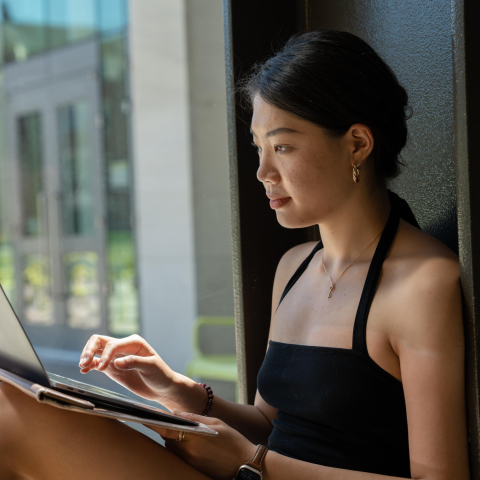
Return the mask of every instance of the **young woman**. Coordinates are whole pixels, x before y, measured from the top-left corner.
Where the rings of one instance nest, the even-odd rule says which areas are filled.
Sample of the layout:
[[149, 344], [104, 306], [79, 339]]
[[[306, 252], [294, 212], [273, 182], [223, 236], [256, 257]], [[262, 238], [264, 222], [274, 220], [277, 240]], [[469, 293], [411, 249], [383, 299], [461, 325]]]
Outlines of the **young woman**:
[[286, 252], [278, 264], [273, 287], [271, 325], [265, 360], [259, 373], [255, 405], [240, 405], [215, 397], [209, 416], [202, 416], [207, 398], [204, 387], [170, 369], [144, 339], [135, 335], [120, 340], [95, 334], [82, 352], [81, 372], [101, 371], [140, 396], [185, 412], [186, 416], [210, 425], [220, 433], [215, 437], [187, 434], [177, 442], [177, 432], [155, 428], [166, 440], [166, 448], [117, 421], [73, 413], [41, 405], [4, 383], [0, 388], [0, 479], [26, 478], [38, 480], [151, 479], [234, 479], [240, 466], [252, 458], [259, 443], [268, 447], [262, 466], [264, 480], [389, 480], [401, 477], [428, 480], [469, 479], [464, 383], [464, 344], [458, 258], [446, 245], [420, 230], [406, 203], [387, 189], [386, 182], [398, 175], [398, 156], [407, 139], [406, 115], [407, 95], [390, 69], [363, 40], [346, 32], [316, 31], [292, 37], [280, 52], [263, 64], [257, 66], [239, 87], [253, 107], [251, 129], [259, 160], [258, 175], [280, 224], [289, 229], [319, 224], [322, 241], [301, 244]]

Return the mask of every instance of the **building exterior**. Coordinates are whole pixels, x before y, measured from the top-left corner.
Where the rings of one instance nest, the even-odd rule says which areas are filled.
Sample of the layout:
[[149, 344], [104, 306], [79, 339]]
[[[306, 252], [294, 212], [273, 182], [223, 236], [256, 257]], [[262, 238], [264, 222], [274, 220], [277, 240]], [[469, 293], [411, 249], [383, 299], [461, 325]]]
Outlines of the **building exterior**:
[[[233, 316], [232, 271], [222, 8], [221, 1], [111, 0], [2, 0], [0, 95], [0, 282], [47, 368], [84, 381], [78, 370], [79, 354], [92, 333], [118, 337], [141, 334], [173, 369], [182, 373], [193, 354], [192, 326], [199, 315]], [[87, 380], [114, 389], [114, 383], [100, 374], [92, 373]]]

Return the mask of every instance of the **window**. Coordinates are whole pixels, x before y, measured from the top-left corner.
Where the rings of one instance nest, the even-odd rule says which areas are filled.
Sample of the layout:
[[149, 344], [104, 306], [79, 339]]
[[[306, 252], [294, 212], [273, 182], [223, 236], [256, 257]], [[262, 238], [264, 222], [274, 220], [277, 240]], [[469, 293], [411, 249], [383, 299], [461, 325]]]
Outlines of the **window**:
[[[183, 374], [199, 349], [234, 357], [233, 296], [222, 6], [221, 1], [172, 2], [168, 8], [152, 0], [128, 3], [124, 0], [1, 0], [4, 43], [0, 86], [0, 250], [0, 281], [47, 370], [123, 392], [123, 388], [96, 371], [87, 377], [78, 372], [79, 353], [93, 333], [120, 337], [139, 332], [173, 369]], [[218, 394], [235, 399], [234, 382], [212, 376]], [[199, 317], [215, 320], [204, 322], [206, 330], [195, 330]], [[215, 329], [217, 318], [231, 327], [228, 331]]]

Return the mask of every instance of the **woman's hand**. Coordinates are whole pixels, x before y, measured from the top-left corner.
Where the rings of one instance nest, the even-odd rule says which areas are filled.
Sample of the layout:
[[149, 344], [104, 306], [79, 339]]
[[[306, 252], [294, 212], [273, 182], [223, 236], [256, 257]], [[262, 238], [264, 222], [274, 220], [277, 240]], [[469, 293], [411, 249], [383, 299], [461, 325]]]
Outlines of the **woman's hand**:
[[219, 419], [178, 411], [174, 408], [173, 413], [188, 419], [202, 423], [217, 431], [218, 435], [213, 436], [188, 432], [186, 433], [183, 441], [178, 442], [179, 432], [152, 425], [144, 425], [160, 434], [165, 441], [165, 447], [196, 469], [215, 480], [230, 480], [236, 476], [239, 467], [251, 459], [255, 453], [257, 447], [237, 431]]
[[133, 335], [120, 339], [102, 335], [93, 335], [88, 341], [83, 350], [79, 364], [81, 373], [87, 373], [92, 370], [103, 372], [112, 379], [134, 393], [146, 399], [157, 401], [167, 406], [175, 404], [175, 379], [177, 374], [169, 367], [146, 341], [138, 335]]

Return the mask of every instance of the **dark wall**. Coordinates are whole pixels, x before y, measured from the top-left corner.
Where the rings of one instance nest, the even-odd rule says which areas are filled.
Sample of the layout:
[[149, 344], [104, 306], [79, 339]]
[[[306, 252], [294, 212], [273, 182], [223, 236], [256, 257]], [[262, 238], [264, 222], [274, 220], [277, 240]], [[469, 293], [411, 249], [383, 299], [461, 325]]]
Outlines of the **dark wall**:
[[265, 189], [255, 176], [258, 166], [258, 156], [251, 144], [252, 138], [250, 132], [251, 113], [242, 110], [234, 100], [233, 87], [238, 78], [247, 72], [254, 63], [265, 59], [273, 54], [275, 50], [293, 34], [303, 28], [304, 15], [303, 2], [265, 0], [261, 2], [251, 0], [231, 1], [225, 0], [224, 5], [226, 32], [225, 40], [226, 50], [229, 128], [229, 142], [231, 174], [235, 312], [236, 321], [237, 353], [239, 372], [239, 400], [253, 404], [256, 388], [257, 373], [262, 363], [266, 349], [271, 312], [271, 298], [275, 269], [282, 255], [292, 246], [315, 238], [314, 229], [301, 229], [289, 230], [280, 226], [265, 194]]
[[403, 174], [390, 184], [389, 188], [407, 200], [423, 230], [441, 240], [458, 254], [453, 108], [452, 22], [450, 1], [434, 0], [423, 2], [416, 0], [371, 0], [365, 1], [351, 0], [321, 1], [309, 0], [311, 29], [318, 28], [344, 30], [359, 36], [375, 49], [393, 70], [409, 95], [409, 103], [413, 108], [413, 115], [407, 122], [410, 137], [401, 155], [408, 166], [404, 168]]
[[473, 0], [458, 1], [452, 0], [452, 37], [454, 76], [453, 88], [454, 96], [454, 116], [458, 223], [461, 282], [464, 294], [463, 305], [466, 333], [466, 345], [467, 403], [468, 407], [471, 479], [480, 480], [480, 319], [480, 282], [477, 275], [480, 270], [480, 252], [476, 246], [480, 245], [480, 190], [477, 183], [480, 178], [480, 165], [478, 161], [480, 157], [480, 102], [478, 85], [480, 84], [480, 65], [478, 59], [480, 48], [480, 30], [477, 25], [480, 14], [480, 2]]

